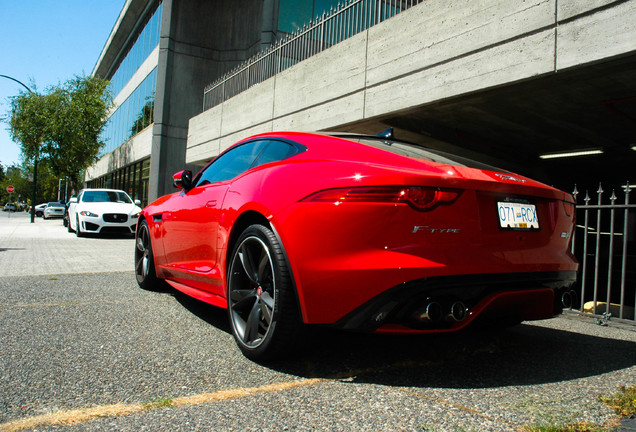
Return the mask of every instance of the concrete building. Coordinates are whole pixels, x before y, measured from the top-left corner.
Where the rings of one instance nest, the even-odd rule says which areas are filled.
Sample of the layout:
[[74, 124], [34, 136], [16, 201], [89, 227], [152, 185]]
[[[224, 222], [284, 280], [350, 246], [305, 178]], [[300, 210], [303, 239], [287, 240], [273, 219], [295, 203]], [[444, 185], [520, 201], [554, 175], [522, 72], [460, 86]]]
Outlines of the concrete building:
[[106, 145], [103, 158], [88, 170], [86, 180], [89, 187], [115, 187], [124, 189], [145, 203], [172, 191], [171, 174], [186, 166], [185, 153], [189, 118], [201, 113], [204, 87], [230, 69], [301, 25], [302, 21], [334, 5], [336, 0], [246, 0], [239, 2], [232, 0], [195, 1], [189, 0], [127, 0], [92, 73], [111, 81], [115, 105], [104, 134]]
[[[145, 202], [172, 191], [171, 174], [185, 167], [197, 168], [239, 139], [255, 133], [274, 130], [339, 130], [375, 133], [393, 126], [399, 137], [493, 163], [566, 189], [576, 184], [589, 188], [601, 181], [617, 187], [633, 175], [636, 158], [636, 0], [527, 0], [519, 3], [506, 0], [426, 0], [407, 9], [410, 0], [353, 0], [342, 8], [365, 7], [362, 16], [341, 14], [355, 24], [343, 24], [343, 37], [306, 59], [286, 57], [291, 66], [268, 74], [232, 97], [204, 105], [204, 88], [225, 73], [337, 3], [329, 0], [248, 0], [242, 1], [127, 0], [93, 73], [113, 81], [116, 106], [107, 130], [108, 144], [104, 157], [87, 172], [87, 185], [122, 187]], [[400, 13], [366, 29], [358, 25], [368, 11], [379, 16], [387, 11]], [[542, 159], [554, 153], [593, 149], [597, 154], [574, 158]], [[304, 48], [315, 45], [315, 37], [306, 38]]]

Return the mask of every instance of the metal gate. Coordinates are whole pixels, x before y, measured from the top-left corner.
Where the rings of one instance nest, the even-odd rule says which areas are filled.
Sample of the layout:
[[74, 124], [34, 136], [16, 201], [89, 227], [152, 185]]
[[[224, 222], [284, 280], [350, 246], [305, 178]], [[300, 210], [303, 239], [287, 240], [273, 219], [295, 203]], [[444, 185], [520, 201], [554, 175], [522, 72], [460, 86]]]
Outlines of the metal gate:
[[636, 238], [636, 215], [634, 211], [636, 205], [629, 203], [631, 189], [628, 182], [617, 195], [613, 189], [609, 197], [600, 184], [594, 200], [586, 190], [582, 205], [578, 200], [580, 193], [575, 186], [573, 196], [577, 202], [576, 225], [572, 241], [572, 251], [580, 263], [579, 275], [577, 283], [579, 296], [578, 312], [595, 316], [598, 324], [605, 325], [610, 319], [636, 325], [635, 311], [636, 307]]

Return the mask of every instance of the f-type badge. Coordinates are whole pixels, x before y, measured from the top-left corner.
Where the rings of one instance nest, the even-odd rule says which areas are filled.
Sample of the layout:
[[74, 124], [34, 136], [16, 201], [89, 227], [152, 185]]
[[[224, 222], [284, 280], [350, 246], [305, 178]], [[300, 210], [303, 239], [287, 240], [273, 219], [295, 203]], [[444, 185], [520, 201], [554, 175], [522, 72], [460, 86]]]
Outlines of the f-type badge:
[[459, 228], [443, 228], [424, 226], [414, 226], [412, 232], [412, 233], [416, 233], [419, 231], [423, 231], [427, 232], [431, 234], [457, 234], [461, 231], [460, 230]]
[[524, 183], [527, 181], [524, 179], [522, 179], [509, 175], [497, 173], [494, 175], [504, 180], [519, 182]]

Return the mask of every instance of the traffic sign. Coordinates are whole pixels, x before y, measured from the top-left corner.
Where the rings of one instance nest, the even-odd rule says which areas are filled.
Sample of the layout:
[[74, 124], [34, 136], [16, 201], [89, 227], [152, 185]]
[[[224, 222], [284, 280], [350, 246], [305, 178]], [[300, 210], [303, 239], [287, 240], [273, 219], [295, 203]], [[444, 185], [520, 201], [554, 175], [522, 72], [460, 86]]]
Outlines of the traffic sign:
[[9, 184], [6, 188], [6, 191], [9, 193], [13, 193], [15, 189], [14, 186], [10, 185]]

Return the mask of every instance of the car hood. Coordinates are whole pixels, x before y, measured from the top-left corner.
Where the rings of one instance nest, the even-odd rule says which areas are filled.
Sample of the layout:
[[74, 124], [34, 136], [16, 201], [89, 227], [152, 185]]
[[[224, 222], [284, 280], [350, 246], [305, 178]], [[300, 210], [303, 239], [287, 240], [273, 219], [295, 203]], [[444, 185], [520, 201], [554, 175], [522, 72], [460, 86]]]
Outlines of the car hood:
[[98, 214], [111, 213], [119, 213], [132, 214], [140, 212], [141, 208], [132, 203], [124, 203], [102, 202], [90, 202], [86, 203], [79, 203], [77, 206], [77, 212], [87, 210]]

